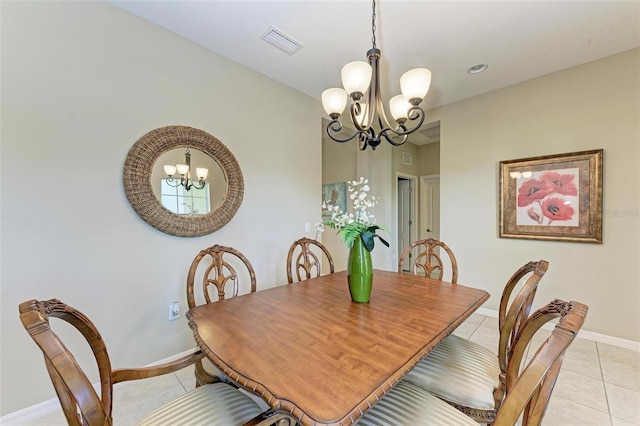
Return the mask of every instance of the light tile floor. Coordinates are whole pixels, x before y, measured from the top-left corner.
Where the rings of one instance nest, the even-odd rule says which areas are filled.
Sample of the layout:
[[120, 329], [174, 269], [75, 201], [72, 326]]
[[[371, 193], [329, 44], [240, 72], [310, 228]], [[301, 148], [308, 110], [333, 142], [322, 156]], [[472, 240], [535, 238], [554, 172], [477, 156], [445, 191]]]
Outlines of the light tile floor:
[[[543, 426], [617, 426], [640, 425], [640, 352], [577, 338], [567, 352], [543, 422]], [[139, 419], [161, 405], [176, 398], [195, 385], [191, 369], [184, 369], [178, 373], [162, 377], [116, 385], [114, 400], [114, 422], [116, 426], [134, 425]], [[456, 330], [455, 334], [469, 339], [496, 351], [498, 340], [498, 326], [496, 318], [475, 314]], [[21, 425], [30, 426], [54, 426], [67, 424], [60, 411]], [[549, 332], [543, 330], [533, 338], [535, 348], [547, 337]]]

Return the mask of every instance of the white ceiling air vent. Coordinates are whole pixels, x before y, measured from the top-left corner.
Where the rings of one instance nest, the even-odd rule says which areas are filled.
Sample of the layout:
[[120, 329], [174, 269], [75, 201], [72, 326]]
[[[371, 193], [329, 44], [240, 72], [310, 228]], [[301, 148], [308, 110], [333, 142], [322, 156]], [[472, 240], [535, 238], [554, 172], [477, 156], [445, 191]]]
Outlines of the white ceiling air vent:
[[402, 163], [405, 165], [412, 165], [412, 154], [405, 152], [403, 152], [402, 157]]
[[280, 30], [271, 26], [261, 38], [266, 41], [270, 43], [290, 55], [292, 55], [296, 52], [303, 47], [303, 45], [284, 33]]

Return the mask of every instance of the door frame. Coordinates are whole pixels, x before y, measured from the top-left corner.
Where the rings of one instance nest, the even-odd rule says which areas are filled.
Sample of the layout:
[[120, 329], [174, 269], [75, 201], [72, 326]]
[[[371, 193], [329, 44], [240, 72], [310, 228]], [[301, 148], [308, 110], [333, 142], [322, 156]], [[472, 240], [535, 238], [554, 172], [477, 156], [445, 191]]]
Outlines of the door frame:
[[411, 195], [413, 224], [410, 234], [411, 241], [417, 240], [418, 222], [419, 224], [418, 207], [419, 179], [418, 176], [408, 174], [401, 172], [396, 172], [395, 175], [393, 195], [393, 204], [395, 207], [393, 213], [393, 226], [390, 230], [392, 233], [391, 237], [392, 241], [392, 259], [394, 267], [394, 271], [397, 270], [398, 259], [405, 247], [398, 247], [398, 225], [399, 221], [398, 214], [398, 182], [400, 178], [409, 180], [413, 182], [413, 190]]

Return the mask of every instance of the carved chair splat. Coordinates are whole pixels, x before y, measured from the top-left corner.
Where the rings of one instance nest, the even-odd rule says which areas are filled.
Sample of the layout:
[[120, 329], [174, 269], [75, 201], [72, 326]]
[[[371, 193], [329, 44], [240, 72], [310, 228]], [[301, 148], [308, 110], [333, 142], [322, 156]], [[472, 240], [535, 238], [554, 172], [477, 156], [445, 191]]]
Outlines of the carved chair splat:
[[[333, 259], [327, 248], [321, 243], [315, 240], [305, 237], [295, 241], [290, 247], [287, 258], [287, 279], [290, 284], [294, 282], [294, 278], [293, 271], [295, 270], [297, 281], [300, 281], [314, 277], [320, 277], [322, 262], [321, 256], [323, 252], [329, 264], [329, 272], [334, 274], [335, 268]], [[314, 252], [313, 247], [321, 251], [320, 256]], [[312, 273], [315, 269], [315, 275]]]
[[400, 257], [398, 263], [398, 272], [403, 272], [403, 266], [406, 259], [410, 259], [412, 251], [417, 248], [418, 252], [416, 258], [412, 261], [409, 269], [413, 274], [418, 275], [423, 274], [435, 279], [442, 280], [444, 276], [444, 265], [442, 259], [436, 250], [441, 249], [448, 255], [451, 266], [451, 283], [457, 283], [458, 273], [457, 261], [452, 251], [444, 242], [430, 238], [412, 242], [404, 251]]
[[[245, 268], [244, 275], [249, 277], [249, 292], [255, 292], [257, 287], [255, 272], [249, 260], [239, 251], [230, 247], [218, 245], [214, 245], [200, 251], [192, 262], [187, 278], [187, 300], [189, 309], [198, 305], [195, 292], [198, 276], [201, 280], [201, 300], [208, 304], [215, 301], [211, 296], [210, 288], [214, 292], [218, 300], [223, 300], [227, 295], [225, 291], [228, 283], [233, 283], [231, 297], [237, 297], [239, 293], [240, 281], [238, 266]], [[205, 368], [203, 361], [199, 360], [195, 364], [195, 374], [197, 386], [204, 384], [225, 381], [221, 374], [209, 361], [205, 363], [212, 368]], [[206, 260], [210, 262], [202, 272], [199, 271]], [[236, 265], [235, 269], [232, 263]]]

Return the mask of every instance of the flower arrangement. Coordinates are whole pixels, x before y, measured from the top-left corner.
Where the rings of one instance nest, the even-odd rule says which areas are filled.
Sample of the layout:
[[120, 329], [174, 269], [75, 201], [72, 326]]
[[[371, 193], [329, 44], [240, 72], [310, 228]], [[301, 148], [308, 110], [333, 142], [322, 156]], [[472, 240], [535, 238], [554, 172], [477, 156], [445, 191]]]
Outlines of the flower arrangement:
[[338, 206], [333, 204], [329, 201], [323, 201], [322, 206], [323, 210], [328, 210], [331, 214], [330, 218], [321, 223], [328, 226], [332, 229], [337, 229], [342, 240], [348, 247], [352, 246], [356, 238], [361, 238], [367, 251], [371, 252], [374, 247], [374, 238], [379, 238], [384, 245], [389, 247], [389, 243], [380, 236], [376, 234], [376, 230], [381, 229], [387, 232], [389, 231], [382, 226], [377, 224], [375, 216], [367, 210], [379, 203], [377, 198], [368, 194], [370, 190], [367, 179], [360, 177], [360, 179], [348, 182], [348, 187], [349, 197], [353, 203], [353, 213], [342, 212]]
[[529, 218], [538, 224], [543, 225], [543, 219], [547, 219], [546, 225], [550, 225], [556, 221], [566, 222], [571, 221], [574, 217], [575, 211], [571, 204], [571, 196], [578, 196], [578, 191], [574, 181], [576, 176], [570, 172], [565, 174], [554, 171], [548, 171], [543, 173], [537, 178], [535, 177], [523, 182], [518, 191], [517, 202], [519, 208], [527, 208], [527, 214]]

